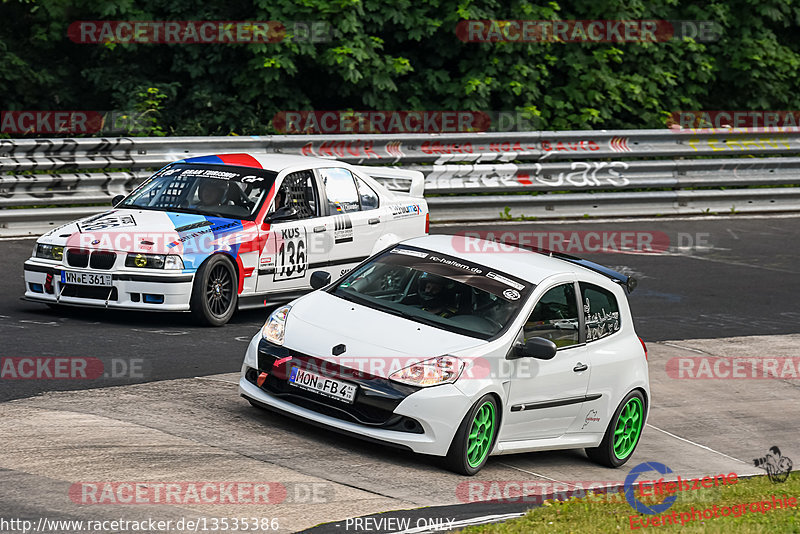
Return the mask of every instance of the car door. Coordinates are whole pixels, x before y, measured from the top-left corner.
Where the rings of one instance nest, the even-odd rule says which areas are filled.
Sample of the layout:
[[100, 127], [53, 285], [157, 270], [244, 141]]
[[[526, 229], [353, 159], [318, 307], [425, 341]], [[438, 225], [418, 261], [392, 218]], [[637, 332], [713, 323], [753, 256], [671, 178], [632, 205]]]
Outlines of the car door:
[[578, 416], [587, 393], [590, 374], [586, 356], [584, 337], [581, 331], [582, 310], [578, 305], [577, 289], [574, 281], [556, 284], [545, 291], [534, 307], [523, 328], [518, 339], [521, 343], [533, 337], [541, 337], [553, 341], [557, 347], [556, 356], [549, 360], [522, 358], [511, 361], [511, 377], [502, 440], [517, 440], [551, 438], [563, 435]]
[[[268, 224], [266, 243], [260, 255], [258, 272], [257, 293], [278, 292], [296, 290], [310, 286], [310, 268], [327, 261], [325, 244], [316, 237], [325, 230], [324, 218], [321, 213], [319, 186], [312, 170], [305, 170], [290, 173], [280, 181], [265, 220]], [[277, 214], [282, 210], [286, 218], [269, 220]], [[281, 199], [283, 206], [276, 205]]]
[[[372, 248], [380, 234], [381, 220], [377, 210], [377, 195], [364, 184], [356, 185], [356, 177], [347, 169], [339, 167], [319, 168], [318, 170], [324, 194], [329, 222], [328, 232], [332, 231], [332, 242], [328, 258], [328, 270], [334, 278], [340, 276], [365, 259], [371, 254]], [[367, 208], [362, 210], [362, 199], [370, 203]], [[375, 199], [370, 198], [370, 190]]]
[[[610, 417], [616, 408], [616, 403], [620, 395], [626, 393], [625, 388], [635, 364], [631, 358], [641, 358], [639, 340], [632, 336], [627, 336], [620, 331], [622, 327], [622, 316], [619, 301], [612, 291], [592, 283], [580, 281], [579, 285], [585, 322], [585, 333], [588, 356], [588, 363], [591, 367], [591, 374], [588, 391], [590, 395], [601, 394], [600, 398], [584, 406], [583, 414], [586, 418], [576, 430], [582, 430], [586, 432], [603, 432], [608, 424]], [[587, 415], [592, 411], [597, 412], [591, 416]]]

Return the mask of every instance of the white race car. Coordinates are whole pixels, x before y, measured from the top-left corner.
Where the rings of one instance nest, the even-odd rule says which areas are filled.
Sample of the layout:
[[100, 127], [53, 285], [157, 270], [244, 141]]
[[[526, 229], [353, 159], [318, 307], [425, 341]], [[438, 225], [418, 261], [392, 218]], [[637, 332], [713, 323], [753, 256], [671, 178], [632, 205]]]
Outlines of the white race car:
[[632, 292], [636, 280], [590, 262], [562, 254], [544, 254], [461, 236], [435, 235], [408, 240], [380, 252], [331, 284], [328, 272], [313, 272], [310, 283], [320, 289], [275, 310], [249, 344], [241, 371], [240, 392], [251, 404], [371, 440], [445, 458], [450, 469], [469, 476], [481, 470], [489, 455], [556, 449], [585, 448], [590, 458], [605, 466], [619, 467], [633, 455], [649, 410], [650, 396], [646, 347], [636, 334], [624, 288]]
[[[341, 275], [377, 251], [401, 240], [428, 234], [428, 209], [423, 195], [424, 177], [420, 172], [381, 167], [356, 166], [328, 159], [283, 155], [224, 154], [180, 160], [161, 169], [126, 197], [115, 197], [112, 210], [53, 229], [38, 239], [31, 258], [24, 263], [25, 299], [52, 305], [72, 305], [157, 311], [191, 311], [201, 323], [219, 326], [227, 322], [235, 310], [286, 302], [310, 290], [310, 270], [323, 268]], [[392, 192], [383, 185], [387, 182], [404, 192]]]

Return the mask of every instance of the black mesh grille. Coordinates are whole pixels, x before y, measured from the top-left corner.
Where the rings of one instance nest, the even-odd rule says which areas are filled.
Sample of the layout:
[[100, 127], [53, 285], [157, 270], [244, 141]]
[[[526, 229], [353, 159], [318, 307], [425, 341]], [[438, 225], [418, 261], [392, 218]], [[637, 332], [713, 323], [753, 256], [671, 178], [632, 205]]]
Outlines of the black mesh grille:
[[93, 299], [105, 301], [107, 299], [110, 301], [118, 301], [118, 293], [116, 287], [98, 287], [66, 284], [62, 286], [61, 297], [71, 297]]
[[89, 250], [73, 249], [68, 249], [67, 254], [67, 261], [68, 265], [76, 267], [87, 267], [89, 263]]
[[116, 257], [116, 253], [112, 252], [102, 251], [94, 251], [91, 255], [90, 264], [92, 268], [99, 269], [110, 269], [113, 267]]
[[[260, 370], [267, 371], [268, 375], [261, 388], [269, 393], [294, 403], [327, 415], [367, 425], [394, 429], [404, 423], [405, 418], [394, 413], [394, 410], [404, 398], [420, 388], [394, 383], [389, 380], [315, 358], [284, 347], [275, 347], [263, 340], [259, 347], [258, 365]], [[358, 391], [352, 404], [325, 397], [289, 384], [287, 379], [291, 368], [296, 365], [320, 374], [359, 385]], [[417, 422], [414, 429], [398, 428], [403, 431], [422, 432]], [[285, 359], [285, 362], [274, 363], [280, 359]]]

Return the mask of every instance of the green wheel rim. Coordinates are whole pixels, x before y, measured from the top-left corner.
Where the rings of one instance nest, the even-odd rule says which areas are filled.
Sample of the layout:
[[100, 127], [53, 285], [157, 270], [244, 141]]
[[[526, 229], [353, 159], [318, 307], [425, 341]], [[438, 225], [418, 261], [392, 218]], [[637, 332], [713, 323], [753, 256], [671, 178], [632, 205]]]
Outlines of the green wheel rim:
[[490, 448], [494, 432], [495, 420], [495, 410], [494, 405], [490, 402], [485, 402], [478, 410], [472, 422], [468, 436], [466, 453], [468, 464], [474, 468], [480, 466], [487, 456]]
[[616, 423], [614, 435], [614, 452], [616, 457], [621, 460], [627, 458], [633, 451], [639, 439], [641, 433], [643, 418], [643, 405], [641, 400], [637, 397], [632, 397], [625, 405], [621, 411]]

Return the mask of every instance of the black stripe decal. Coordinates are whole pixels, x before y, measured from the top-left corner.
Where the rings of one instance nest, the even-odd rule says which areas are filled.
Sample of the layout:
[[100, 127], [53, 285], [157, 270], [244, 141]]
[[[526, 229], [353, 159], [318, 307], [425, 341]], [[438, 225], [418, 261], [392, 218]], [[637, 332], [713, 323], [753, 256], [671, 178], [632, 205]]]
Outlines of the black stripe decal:
[[520, 404], [511, 406], [511, 411], [513, 412], [547, 408], [562, 406], [596, 400], [600, 398], [603, 394], [592, 394], [590, 395], [573, 397], [549, 401], [534, 403]]

